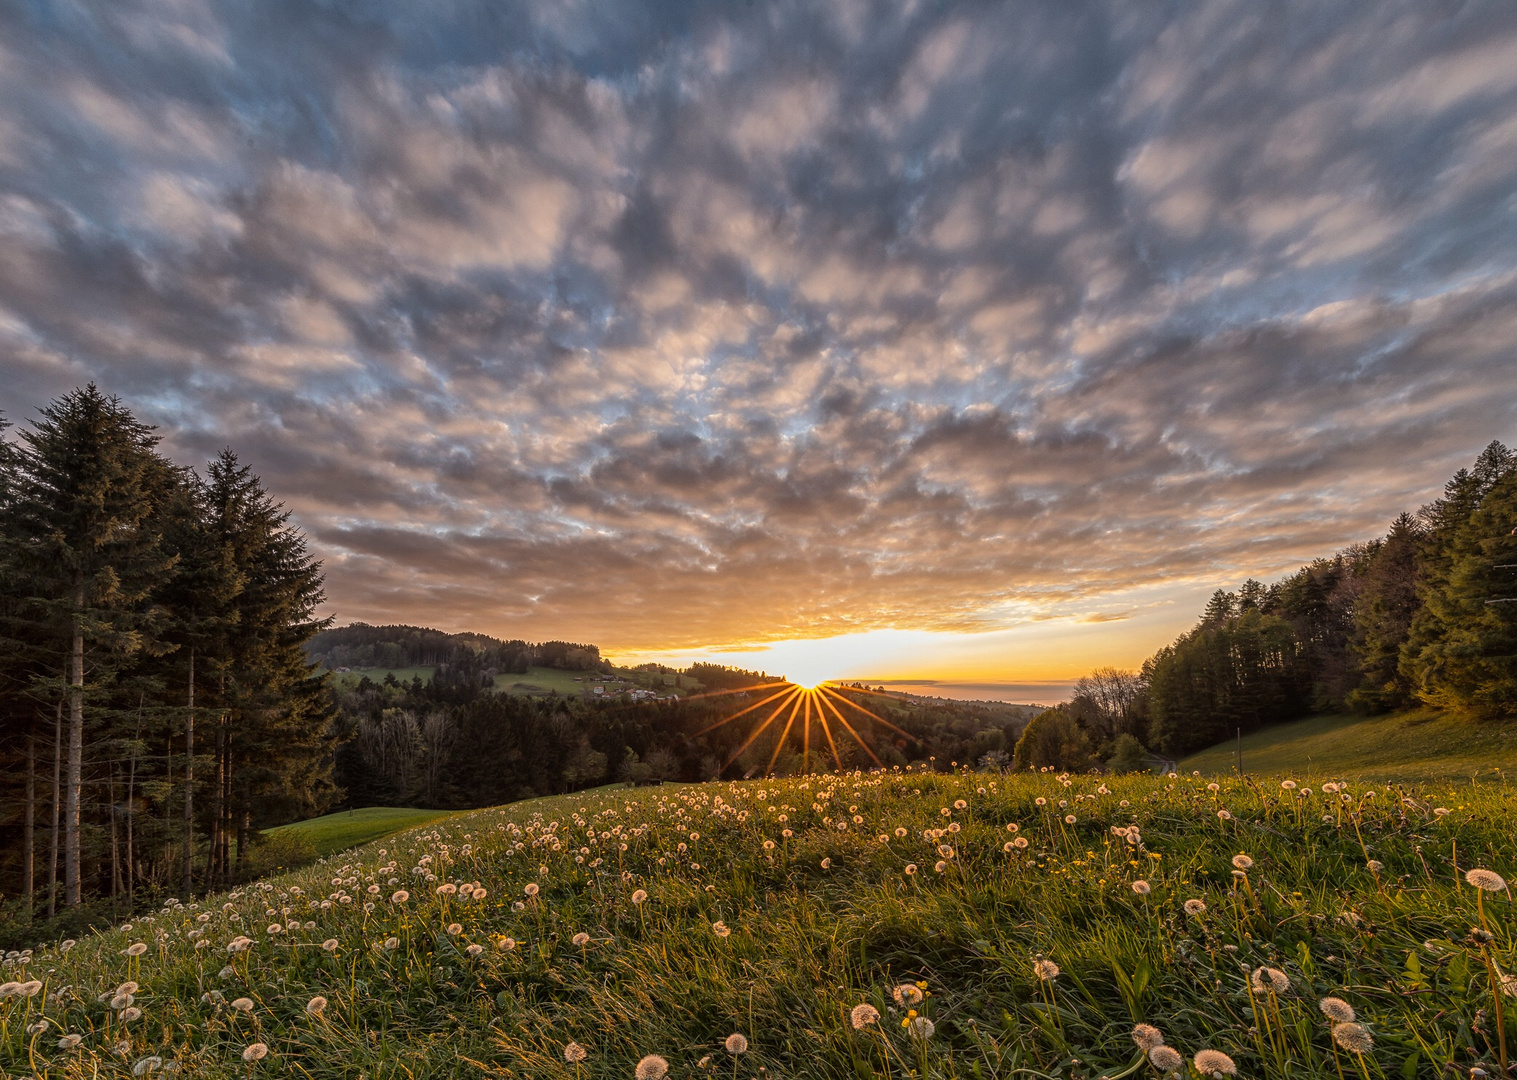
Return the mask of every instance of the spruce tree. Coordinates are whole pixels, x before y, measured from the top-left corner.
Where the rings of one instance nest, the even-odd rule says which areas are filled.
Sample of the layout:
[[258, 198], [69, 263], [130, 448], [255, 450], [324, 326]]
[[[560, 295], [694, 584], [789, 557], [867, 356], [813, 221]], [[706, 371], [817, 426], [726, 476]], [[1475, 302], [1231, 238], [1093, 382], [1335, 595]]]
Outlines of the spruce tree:
[[155, 503], [172, 484], [170, 466], [155, 452], [157, 438], [114, 397], [106, 397], [92, 384], [54, 401], [20, 438], [17, 483], [8, 516], [14, 564], [24, 588], [18, 605], [66, 639], [67, 685], [67, 746], [64, 782], [63, 846], [66, 904], [81, 903], [81, 805], [88, 706], [87, 669], [93, 686], [107, 684], [113, 671], [152, 642], [155, 618], [148, 601], [153, 585], [170, 572], [174, 560], [163, 551], [155, 525]]

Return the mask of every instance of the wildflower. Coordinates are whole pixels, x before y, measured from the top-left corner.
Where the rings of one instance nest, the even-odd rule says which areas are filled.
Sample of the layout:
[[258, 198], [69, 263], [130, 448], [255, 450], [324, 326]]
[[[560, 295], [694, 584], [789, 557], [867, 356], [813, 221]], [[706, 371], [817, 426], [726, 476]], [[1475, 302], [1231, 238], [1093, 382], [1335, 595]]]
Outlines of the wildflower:
[[400, 942], [398, 937], [392, 937], [385, 939], [383, 946], [386, 951], [395, 951], [399, 946]]
[[1374, 1040], [1369, 1030], [1360, 1024], [1353, 1022], [1345, 1022], [1334, 1025], [1331, 1032], [1334, 1042], [1343, 1049], [1356, 1054], [1366, 1053], [1373, 1049]]
[[1246, 872], [1253, 867], [1254, 862], [1248, 855], [1239, 854], [1232, 858], [1232, 865], [1238, 869]]
[[1350, 1004], [1340, 998], [1330, 996], [1319, 1000], [1319, 1009], [1328, 1019], [1338, 1023], [1350, 1023], [1356, 1021], [1356, 1013]]
[[908, 863], [904, 868], [904, 873], [908, 876], [914, 876], [917, 872], [917, 866], [913, 863]]
[[242, 1052], [242, 1056], [243, 1060], [249, 1063], [259, 1061], [266, 1057], [269, 1051], [267, 1045], [261, 1042], [254, 1042], [245, 1048]]
[[321, 947], [324, 951], [333, 952], [338, 948], [338, 943], [337, 939], [328, 939], [323, 942]]
[[940, 860], [935, 863], [934, 870], [941, 875], [946, 869], [947, 865], [945, 861]]
[[646, 891], [642, 889], [636, 889], [631, 896], [631, 903], [640, 905], [648, 899], [648, 895]]
[[716, 936], [724, 939], [730, 935], [731, 931], [723, 921], [718, 920], [712, 924], [712, 929]]
[[407, 890], [401, 889], [393, 893], [390, 899], [394, 903], [403, 903], [409, 900], [410, 896]]
[[71, 1051], [77, 1048], [83, 1040], [83, 1036], [75, 1033], [69, 1033], [60, 1037], [57, 1044], [58, 1049], [64, 1051]]
[[1035, 805], [1041, 807], [1046, 806], [1047, 802], [1046, 798], [1040, 796], [1035, 799]]
[[446, 932], [451, 936], [457, 936], [462, 933], [462, 928], [461, 924], [455, 922], [449, 924], [446, 928]]
[[1131, 883], [1132, 891], [1137, 894], [1147, 896], [1151, 891], [1151, 886], [1146, 880], [1136, 880]]
[[155, 1055], [142, 1058], [133, 1065], [132, 1076], [137, 1077], [146, 1075], [162, 1067], [163, 1062], [161, 1057]]
[[445, 883], [436, 887], [436, 891], [437, 895], [444, 896], [453, 895], [458, 891], [456, 886], [450, 883]]
[[1261, 967], [1253, 972], [1251, 976], [1251, 982], [1255, 991], [1261, 993], [1272, 991], [1277, 994], [1283, 993], [1289, 988], [1290, 984], [1288, 977], [1280, 970], [1270, 967]]
[[305, 1007], [305, 1011], [309, 1016], [316, 1017], [321, 1015], [327, 1006], [328, 1002], [324, 996], [318, 995], [310, 999]]
[[967, 808], [967, 802], [962, 799], [958, 799], [953, 803], [954, 808], [960, 810]]
[[578, 1063], [584, 1060], [587, 1056], [587, 1050], [577, 1042], [571, 1041], [565, 1045], [563, 1052], [564, 1059], [570, 1063]]
[[277, 935], [283, 931], [283, 927], [278, 923], [272, 923], [267, 928], [267, 932], [271, 935]]
[[131, 1022], [141, 1018], [142, 1014], [141, 1010], [134, 1006], [128, 1006], [120, 1011], [118, 1015], [120, 1020], [127, 1022]]
[[129, 946], [124, 952], [128, 957], [137, 957], [143, 955], [147, 950], [147, 945], [142, 942], [136, 942]]
[[571, 940], [573, 945], [582, 947], [589, 943], [590, 937], [588, 933], [582, 931], [574, 934]]
[[897, 1004], [907, 1008], [920, 1004], [924, 996], [921, 988], [912, 983], [902, 983], [893, 988], [892, 995]]
[[1075, 814], [1067, 814], [1064, 819], [1067, 825], [1075, 825], [1077, 820]]
[[1052, 960], [1040, 959], [1034, 963], [1033, 968], [1035, 974], [1040, 980], [1049, 981], [1059, 976], [1061, 972], [1058, 966]]
[[535, 883], [528, 883], [524, 888], [524, 894], [530, 898], [535, 898], [539, 893], [539, 886]]
[[1465, 879], [1469, 884], [1485, 891], [1496, 892], [1505, 889], [1507, 884], [1504, 878], [1495, 872], [1483, 869], [1475, 868], [1466, 872]]
[[1281, 785], [1282, 789], [1289, 790], [1294, 790], [1297, 786], [1295, 781], [1287, 779], [1287, 780], [1282, 781]]
[[1203, 900], [1199, 899], [1189, 899], [1184, 902], [1184, 909], [1186, 913], [1194, 916], [1198, 916], [1206, 912], [1207, 906]]
[[231, 1002], [232, 1008], [244, 1013], [249, 1013], [255, 1008], [254, 1003], [251, 999], [244, 997], [240, 997]]
[[1163, 1036], [1159, 1029], [1151, 1025], [1140, 1023], [1134, 1026], [1131, 1036], [1135, 1044], [1146, 1053], [1150, 1052], [1156, 1047], [1163, 1045]]
[[739, 1033], [734, 1033], [727, 1036], [724, 1042], [724, 1046], [727, 1051], [734, 1055], [739, 1055], [747, 1051], [748, 1047], [748, 1041], [745, 1036]]
[[663, 1080], [668, 1071], [668, 1061], [662, 1057], [657, 1055], [649, 1055], [642, 1058], [638, 1063], [635, 1070], [635, 1080]]
[[1029, 846], [1029, 842], [1027, 838], [1018, 836], [1013, 842], [1017, 849], [1024, 849]]
[[476, 886], [472, 891], [471, 898], [476, 901], [483, 901], [488, 895], [488, 890]]
[[1165, 1073], [1177, 1072], [1183, 1066], [1183, 1058], [1179, 1052], [1168, 1046], [1161, 1045], [1155, 1047], [1148, 1051], [1149, 1060], [1154, 1067]]
[[496, 946], [498, 950], [507, 952], [512, 951], [516, 948], [516, 941], [512, 938], [508, 936], [497, 939]]
[[851, 1009], [850, 1018], [854, 1030], [861, 1030], [868, 1026], [877, 1022], [879, 1018], [879, 1012], [875, 1007], [867, 1003], [862, 1003]]
[[1237, 1068], [1235, 1062], [1228, 1055], [1216, 1050], [1205, 1049], [1198, 1052], [1192, 1060], [1198, 1072], [1207, 1077], [1215, 1077], [1223, 1075], [1237, 1075]]

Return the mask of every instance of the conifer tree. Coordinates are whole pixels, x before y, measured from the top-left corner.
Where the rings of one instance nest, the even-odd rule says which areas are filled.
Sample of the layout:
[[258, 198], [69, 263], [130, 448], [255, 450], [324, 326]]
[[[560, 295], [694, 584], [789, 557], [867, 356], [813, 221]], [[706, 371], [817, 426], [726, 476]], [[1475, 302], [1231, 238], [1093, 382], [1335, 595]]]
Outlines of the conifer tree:
[[67, 638], [67, 747], [64, 783], [63, 846], [66, 904], [81, 903], [81, 809], [88, 703], [87, 672], [93, 685], [108, 685], [113, 670], [151, 643], [156, 618], [146, 602], [154, 584], [172, 569], [173, 559], [163, 551], [154, 522], [154, 498], [171, 486], [170, 467], [154, 450], [158, 439], [120, 404], [91, 384], [50, 404], [21, 436], [16, 490], [7, 516], [14, 562], [26, 585], [18, 605]]

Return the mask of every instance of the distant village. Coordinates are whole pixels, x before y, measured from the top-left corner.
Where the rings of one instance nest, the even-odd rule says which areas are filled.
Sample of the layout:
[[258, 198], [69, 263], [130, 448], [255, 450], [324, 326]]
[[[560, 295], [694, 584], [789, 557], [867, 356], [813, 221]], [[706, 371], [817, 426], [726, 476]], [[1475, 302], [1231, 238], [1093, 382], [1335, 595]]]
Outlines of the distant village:
[[575, 683], [588, 683], [581, 695], [585, 700], [595, 700], [613, 696], [624, 695], [632, 702], [671, 702], [679, 700], [679, 696], [676, 692], [661, 693], [655, 690], [637, 686], [619, 677], [612, 675], [596, 675], [574, 676]]

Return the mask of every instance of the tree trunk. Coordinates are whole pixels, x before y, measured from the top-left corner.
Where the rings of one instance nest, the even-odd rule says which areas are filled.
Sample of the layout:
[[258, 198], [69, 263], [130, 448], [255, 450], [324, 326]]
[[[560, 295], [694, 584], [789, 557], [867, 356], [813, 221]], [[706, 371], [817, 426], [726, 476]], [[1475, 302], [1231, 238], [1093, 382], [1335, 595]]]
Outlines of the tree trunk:
[[183, 854], [184, 860], [184, 888], [186, 903], [193, 895], [193, 806], [194, 784], [194, 736], [195, 650], [192, 646], [189, 656], [189, 669], [187, 691], [186, 735], [185, 753], [186, 751]]
[[69, 738], [66, 789], [65, 830], [65, 899], [68, 906], [78, 906], [81, 902], [80, 857], [81, 800], [84, 714], [83, 710], [84, 660], [83, 622], [84, 588], [82, 572], [75, 571], [73, 601], [76, 609], [73, 620], [69, 680]]
[[30, 923], [34, 902], [34, 881], [36, 801], [35, 762], [35, 734], [29, 734], [26, 742], [27, 769], [25, 787], [22, 888], [26, 906], [25, 917]]
[[51, 919], [55, 915], [58, 884], [59, 831], [61, 816], [61, 773], [63, 730], [63, 700], [61, 696], [56, 708], [54, 742], [54, 759], [51, 824], [50, 837], [48, 915]]

